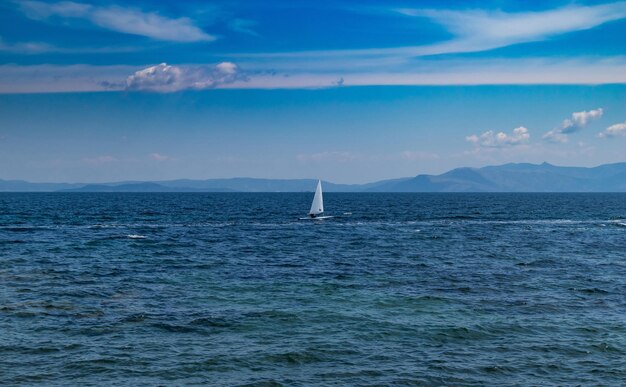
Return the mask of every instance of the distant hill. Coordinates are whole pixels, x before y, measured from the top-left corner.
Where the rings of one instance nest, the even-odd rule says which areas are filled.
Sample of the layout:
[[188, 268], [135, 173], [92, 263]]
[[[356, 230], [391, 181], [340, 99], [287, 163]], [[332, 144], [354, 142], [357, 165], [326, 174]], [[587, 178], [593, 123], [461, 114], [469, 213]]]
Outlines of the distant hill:
[[[185, 188], [191, 188], [201, 191], [212, 191], [223, 190], [243, 192], [303, 192], [314, 191], [317, 183], [317, 179], [270, 179], [248, 178], [233, 178], [229, 179], [188, 180], [188, 179], [165, 181], [159, 181], [158, 183], [166, 187], [178, 189]], [[362, 185], [355, 185], [337, 184], [326, 181], [323, 181], [324, 191], [329, 192], [352, 192], [362, 190]]]
[[136, 183], [129, 183], [112, 185], [94, 184], [89, 184], [82, 187], [61, 190], [58, 192], [198, 192], [198, 190], [186, 187], [176, 188], [168, 187], [160, 184], [149, 182], [138, 182]]
[[608, 164], [592, 168], [576, 167], [561, 167], [548, 164], [509, 163], [504, 165], [479, 168], [458, 168], [440, 175], [419, 175], [411, 179], [379, 185], [370, 190], [380, 192], [626, 192], [626, 163]]
[[78, 188], [85, 185], [84, 184], [56, 183], [33, 183], [21, 180], [4, 180], [0, 179], [0, 192], [48, 192], [61, 190], [65, 189]]
[[[219, 179], [197, 180], [182, 179], [178, 180], [151, 182], [130, 182], [99, 184], [90, 184], [74, 188], [61, 190], [65, 192], [306, 192], [314, 190], [317, 180], [313, 179], [292, 179], [294, 180], [243, 178], [233, 178], [231, 179]], [[347, 185], [330, 183], [325, 181], [323, 189], [327, 192], [352, 192], [362, 190], [363, 185]]]
[[[426, 175], [352, 185], [323, 182], [324, 192], [626, 192], [626, 163], [607, 164], [591, 168], [579, 167], [562, 167], [549, 164], [510, 163], [504, 165], [479, 168], [457, 168], [439, 175]], [[66, 192], [313, 192], [317, 179], [279, 179], [233, 178], [226, 179], [191, 180], [187, 179], [147, 182], [133, 181], [99, 184], [34, 183], [18, 180], [0, 180], [0, 191], [47, 192], [55, 191]]]

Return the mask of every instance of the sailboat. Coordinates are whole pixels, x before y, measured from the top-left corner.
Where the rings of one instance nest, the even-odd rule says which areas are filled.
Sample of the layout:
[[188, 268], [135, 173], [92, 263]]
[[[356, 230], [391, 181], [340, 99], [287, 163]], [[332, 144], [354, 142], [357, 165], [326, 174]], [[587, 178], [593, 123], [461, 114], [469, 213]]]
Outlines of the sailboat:
[[322, 216], [323, 212], [324, 212], [323, 199], [321, 180], [318, 180], [317, 186], [308, 216], [309, 217], [300, 219], [323, 219], [332, 218], [332, 216]]

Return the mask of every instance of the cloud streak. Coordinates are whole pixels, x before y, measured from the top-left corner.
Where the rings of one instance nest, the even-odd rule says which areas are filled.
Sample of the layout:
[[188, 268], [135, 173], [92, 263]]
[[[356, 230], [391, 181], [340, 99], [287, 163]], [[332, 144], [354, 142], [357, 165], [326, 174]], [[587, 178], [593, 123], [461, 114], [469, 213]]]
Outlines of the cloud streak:
[[0, 93], [45, 93], [98, 91], [111, 90], [115, 88], [104, 87], [102, 83], [112, 80], [119, 80], [118, 90], [123, 87], [123, 81], [128, 74], [138, 70], [137, 66], [116, 65], [108, 66], [76, 65], [33, 65], [23, 66], [11, 64], [0, 65]]
[[591, 121], [602, 117], [604, 111], [601, 107], [597, 109], [588, 111], [573, 112], [570, 118], [563, 120], [561, 126], [553, 129], [545, 133], [542, 138], [545, 140], [552, 142], [563, 143], [567, 142], [569, 139], [568, 135], [576, 132], [587, 126]]
[[8, 43], [0, 36], [0, 51], [32, 55], [50, 53], [99, 53], [103, 54], [110, 53], [117, 53], [138, 51], [139, 47], [124, 46], [94, 47], [61, 47], [53, 45], [47, 43], [30, 41]]
[[572, 5], [546, 11], [509, 13], [498, 11], [411, 9], [395, 10], [408, 17], [414, 18], [416, 23], [429, 19], [443, 26], [453, 37], [448, 40], [418, 46], [333, 50], [318, 50], [266, 53], [240, 53], [231, 55], [239, 63], [251, 69], [275, 70], [289, 75], [289, 79], [263, 75], [248, 83], [247, 87], [276, 87], [280, 88], [323, 87], [342, 77], [346, 86], [367, 85], [425, 85], [520, 84], [597, 84], [626, 82], [626, 61], [624, 57], [601, 58], [597, 57], [559, 58], [488, 59], [470, 58], [465, 60], [438, 57], [437, 55], [483, 52], [516, 44], [540, 41], [557, 37], [563, 34], [595, 28], [605, 23], [626, 18], [626, 1], [617, 3], [589, 6]]
[[35, 42], [27, 42], [7, 43], [0, 36], [0, 51], [11, 52], [17, 52], [21, 53], [34, 54], [55, 51], [59, 49], [51, 45], [45, 43]]
[[401, 9], [397, 10], [403, 15], [427, 18], [443, 26], [455, 36], [452, 40], [436, 44], [412, 48], [415, 55], [433, 55], [440, 54], [484, 51], [516, 44], [543, 40], [566, 33], [590, 29], [605, 23], [626, 18], [626, 2], [589, 6], [569, 6], [552, 10], [537, 12], [508, 13], [499, 11], [463, 11], [441, 10]]
[[[418, 18], [425, 18], [441, 25], [453, 35], [453, 39], [426, 45], [385, 48], [304, 51], [296, 52], [252, 54], [259, 57], [272, 58], [336, 58], [357, 57], [361, 59], [385, 56], [410, 58], [446, 54], [481, 52], [522, 43], [541, 41], [567, 33], [591, 29], [606, 23], [626, 18], [626, 1], [617, 3], [588, 6], [580, 6], [574, 5], [546, 11], [509, 13], [498, 11], [471, 10], [467, 11], [424, 9], [395, 9], [402, 15]], [[251, 54], [242, 54], [243, 57]]]
[[190, 19], [185, 17], [177, 18], [168, 18], [153, 12], [145, 12], [138, 9], [121, 7], [116, 5], [106, 6], [97, 6], [89, 4], [66, 1], [52, 3], [30, 0], [18, 1], [20, 10], [28, 17], [35, 20], [43, 20], [55, 17], [66, 19], [82, 19], [102, 28], [122, 33], [144, 36], [152, 39], [164, 41], [183, 42], [214, 41], [215, 37], [205, 32], [195, 25]]
[[[547, 58], [525, 59], [476, 59], [461, 61], [452, 59], [418, 62], [411, 68], [395, 72], [378, 69], [363, 71], [339, 68], [332, 71], [315, 72], [286, 66], [272, 72], [256, 62], [237, 63], [237, 77], [240, 81], [221, 83], [216, 87], [226, 88], [271, 89], [322, 88], [335, 87], [338, 79], [344, 78], [343, 86], [398, 85], [493, 85], [590, 84], [626, 83], [626, 57], [615, 57], [608, 59], [586, 58], [567, 60]], [[0, 66], [0, 93], [72, 92], [81, 91], [118, 91], [125, 89], [127, 76], [146, 68], [146, 66], [46, 65], [22, 65], [6, 64]], [[180, 65], [184, 70], [202, 68], [208, 71], [215, 66], [207, 65]], [[245, 73], [239, 70], [239, 65], [246, 67]]]
[[245, 34], [256, 37], [260, 36], [253, 28], [258, 24], [254, 21], [246, 19], [240, 19], [236, 18], [231, 21], [228, 26], [231, 30], [240, 33]]

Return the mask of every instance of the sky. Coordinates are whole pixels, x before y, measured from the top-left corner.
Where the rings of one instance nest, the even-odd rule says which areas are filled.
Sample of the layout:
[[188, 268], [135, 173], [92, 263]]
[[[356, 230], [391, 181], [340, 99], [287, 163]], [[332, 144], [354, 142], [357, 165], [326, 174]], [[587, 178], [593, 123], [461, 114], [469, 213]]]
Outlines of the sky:
[[280, 178], [319, 178], [340, 183], [360, 183], [427, 173], [437, 174], [461, 166], [477, 167], [514, 162], [548, 163], [572, 166], [587, 166], [626, 161], [626, 2], [588, 1], [307, 1], [72, 1], [0, 0], [0, 179], [21, 179], [38, 182], [96, 182], [243, 177]]

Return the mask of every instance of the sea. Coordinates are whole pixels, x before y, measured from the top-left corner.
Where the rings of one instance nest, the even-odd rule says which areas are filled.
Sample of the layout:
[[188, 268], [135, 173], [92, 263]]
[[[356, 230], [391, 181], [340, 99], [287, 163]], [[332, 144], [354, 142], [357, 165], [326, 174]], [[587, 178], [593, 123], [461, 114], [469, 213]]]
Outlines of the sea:
[[313, 193], [1, 193], [0, 198], [0, 385], [92, 386], [168, 385], [252, 386], [507, 385], [623, 385], [626, 380], [626, 194], [612, 193], [328, 193], [324, 196], [327, 220], [299, 220], [309, 209]]

